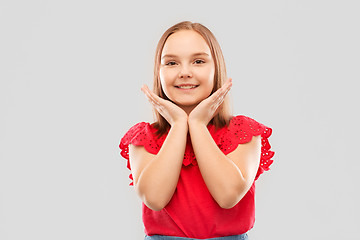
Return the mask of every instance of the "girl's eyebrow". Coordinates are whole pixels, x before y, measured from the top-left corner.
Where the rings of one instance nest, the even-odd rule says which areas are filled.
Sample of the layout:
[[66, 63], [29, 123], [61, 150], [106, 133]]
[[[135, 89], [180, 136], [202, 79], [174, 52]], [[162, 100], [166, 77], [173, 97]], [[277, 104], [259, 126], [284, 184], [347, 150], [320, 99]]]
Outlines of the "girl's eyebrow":
[[[196, 53], [192, 54], [192, 57], [199, 56], [209, 56], [209, 54], [205, 52], [198, 52], [200, 53]], [[165, 58], [174, 58], [178, 56], [174, 54], [167, 54], [163, 56], [162, 59]]]

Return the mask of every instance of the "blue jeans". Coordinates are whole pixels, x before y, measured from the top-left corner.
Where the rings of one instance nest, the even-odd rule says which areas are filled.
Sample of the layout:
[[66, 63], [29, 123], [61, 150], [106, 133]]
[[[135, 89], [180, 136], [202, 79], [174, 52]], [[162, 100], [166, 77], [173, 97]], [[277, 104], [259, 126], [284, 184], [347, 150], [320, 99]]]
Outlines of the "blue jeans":
[[[146, 234], [145, 239], [146, 240], [197, 240], [193, 238], [177, 237], [160, 235], [147, 236]], [[243, 233], [245, 234], [222, 237], [212, 238], [202, 240], [248, 240], [248, 236], [247, 233]]]

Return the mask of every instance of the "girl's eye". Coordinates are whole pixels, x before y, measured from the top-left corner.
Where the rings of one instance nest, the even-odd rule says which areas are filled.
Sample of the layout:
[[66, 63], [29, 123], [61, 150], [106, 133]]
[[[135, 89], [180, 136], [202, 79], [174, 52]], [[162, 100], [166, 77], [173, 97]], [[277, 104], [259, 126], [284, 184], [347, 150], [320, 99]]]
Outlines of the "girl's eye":
[[195, 60], [194, 64], [195, 63], [197, 64], [206, 63], [204, 61], [199, 59], [200, 60]]
[[165, 65], [167, 65], [172, 66], [176, 64], [176, 62], [172, 61], [167, 62]]

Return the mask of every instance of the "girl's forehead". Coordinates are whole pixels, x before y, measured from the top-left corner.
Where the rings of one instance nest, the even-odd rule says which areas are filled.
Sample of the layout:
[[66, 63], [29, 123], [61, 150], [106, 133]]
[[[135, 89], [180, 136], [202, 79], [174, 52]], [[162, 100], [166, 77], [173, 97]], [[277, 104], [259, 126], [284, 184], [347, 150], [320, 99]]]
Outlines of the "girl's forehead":
[[191, 30], [181, 30], [176, 32], [169, 36], [165, 43], [162, 51], [162, 55], [184, 55], [196, 53], [200, 52], [204, 52], [211, 55], [210, 48], [205, 40], [200, 34], [195, 31]]

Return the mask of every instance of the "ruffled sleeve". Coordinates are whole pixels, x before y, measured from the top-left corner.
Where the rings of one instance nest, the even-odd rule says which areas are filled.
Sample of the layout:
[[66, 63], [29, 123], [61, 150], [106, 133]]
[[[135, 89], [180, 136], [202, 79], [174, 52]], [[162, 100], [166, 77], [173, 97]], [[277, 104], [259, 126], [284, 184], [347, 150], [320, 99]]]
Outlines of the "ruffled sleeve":
[[260, 162], [258, 170], [255, 179], [256, 181], [264, 171], [268, 171], [270, 166], [273, 162], [272, 158], [276, 152], [270, 150], [271, 146], [268, 140], [272, 133], [272, 129], [258, 122], [251, 118], [246, 116], [241, 115], [232, 118], [230, 122], [229, 126], [223, 133], [219, 135], [218, 145], [225, 155], [235, 150], [239, 144], [243, 144], [251, 141], [252, 137], [255, 136], [261, 135], [262, 141]]
[[[159, 139], [155, 137], [155, 129], [148, 123], [142, 122], [135, 125], [128, 130], [121, 140], [119, 145], [120, 151], [121, 149], [120, 155], [127, 160], [127, 167], [130, 171], [131, 169], [129, 158], [129, 144], [137, 145], [137, 146], [141, 145], [145, 147], [146, 151], [153, 154], [157, 154], [160, 149], [161, 145], [160, 145], [163, 140], [162, 138]], [[128, 177], [132, 180], [129, 185], [133, 186], [133, 177], [131, 173]]]

